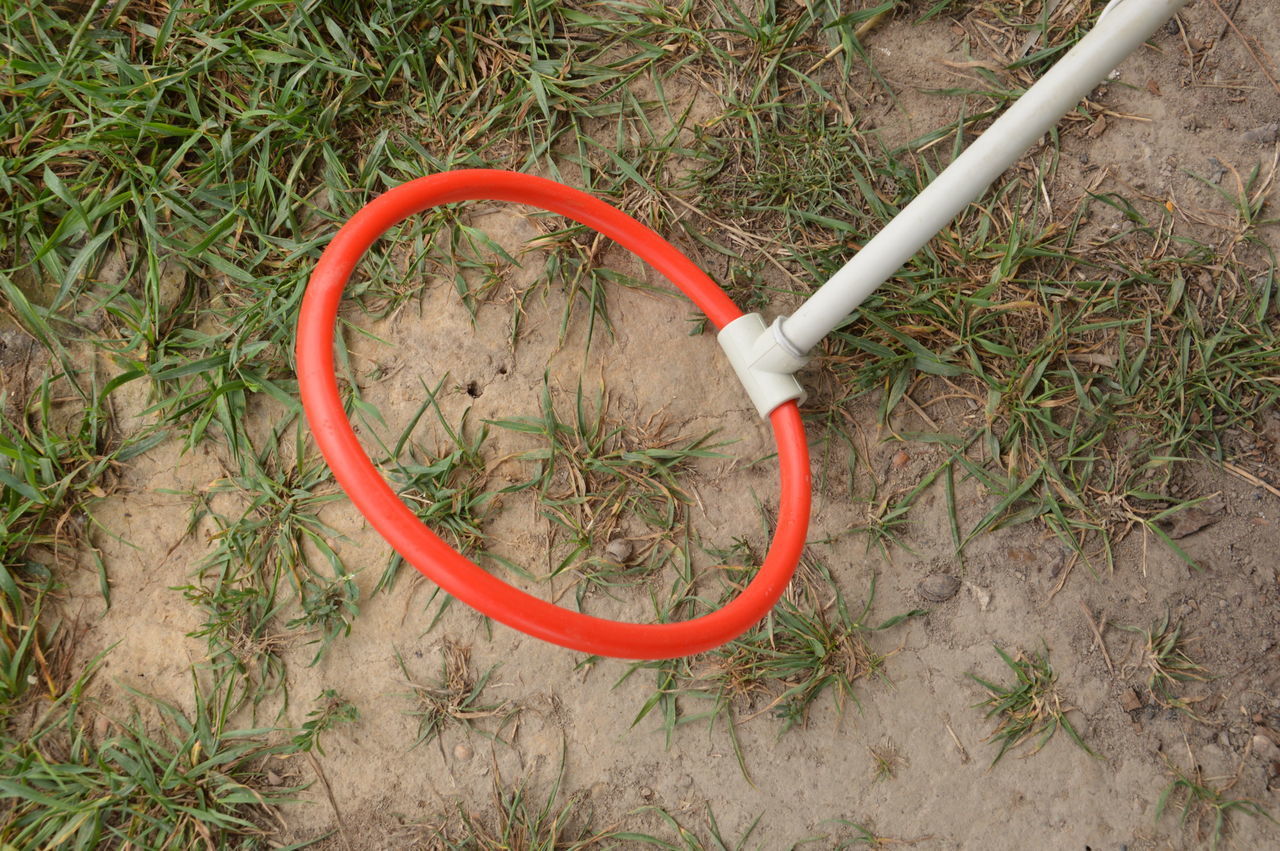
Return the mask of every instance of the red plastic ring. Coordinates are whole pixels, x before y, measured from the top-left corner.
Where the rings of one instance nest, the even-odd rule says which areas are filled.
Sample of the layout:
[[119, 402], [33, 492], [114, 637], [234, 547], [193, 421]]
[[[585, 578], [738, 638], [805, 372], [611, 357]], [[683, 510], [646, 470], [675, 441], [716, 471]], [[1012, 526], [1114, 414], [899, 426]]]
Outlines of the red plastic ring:
[[778, 407], [770, 416], [778, 447], [781, 489], [777, 529], [761, 569], [740, 595], [715, 612], [683, 622], [644, 624], [611, 621], [562, 608], [512, 587], [456, 552], [417, 518], [379, 474], [355, 435], [341, 403], [334, 365], [334, 336], [337, 313], [348, 278], [367, 249], [390, 227], [433, 206], [465, 200], [496, 200], [522, 203], [563, 215], [605, 234], [642, 258], [680, 289], [720, 328], [742, 314], [725, 293], [685, 256], [648, 227], [590, 195], [543, 178], [494, 170], [460, 170], [419, 178], [388, 191], [361, 209], [340, 229], [319, 260], [304, 295], [297, 330], [297, 368], [303, 406], [316, 442], [341, 486], [361, 513], [404, 559], [448, 593], [506, 625], [543, 640], [586, 653], [633, 659], [674, 658], [713, 648], [737, 636], [765, 616], [781, 596], [798, 563], [807, 533], [811, 489], [808, 451], [801, 418], [794, 401]]

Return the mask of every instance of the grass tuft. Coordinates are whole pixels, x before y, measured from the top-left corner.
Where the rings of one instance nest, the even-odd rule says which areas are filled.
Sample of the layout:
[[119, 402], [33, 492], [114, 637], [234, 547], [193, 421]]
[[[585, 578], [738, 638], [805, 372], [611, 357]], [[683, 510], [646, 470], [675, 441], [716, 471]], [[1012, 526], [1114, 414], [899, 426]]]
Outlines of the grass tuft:
[[876, 746], [869, 746], [868, 751], [872, 761], [872, 777], [874, 782], [896, 779], [898, 771], [907, 764], [906, 759], [892, 742], [886, 742]]
[[1242, 798], [1230, 798], [1227, 793], [1237, 780], [1232, 780], [1220, 786], [1203, 777], [1199, 765], [1189, 772], [1168, 761], [1167, 767], [1173, 778], [1163, 791], [1157, 803], [1155, 817], [1158, 822], [1172, 801], [1181, 809], [1180, 825], [1185, 826], [1189, 819], [1194, 819], [1197, 841], [1208, 841], [1208, 846], [1215, 851], [1228, 832], [1230, 816], [1235, 812], [1276, 821], [1258, 802]]
[[407, 713], [418, 720], [418, 729], [414, 747], [438, 739], [445, 730], [451, 727], [470, 729], [479, 721], [486, 719], [497, 719], [499, 729], [520, 710], [509, 701], [494, 703], [483, 703], [480, 696], [494, 675], [496, 665], [477, 678], [470, 666], [470, 650], [446, 638], [441, 647], [441, 667], [439, 676], [429, 685], [413, 681], [403, 657], [397, 653], [397, 660], [412, 690], [407, 696], [414, 705]]
[[1007, 685], [996, 685], [971, 674], [969, 675], [989, 692], [989, 697], [975, 706], [989, 708], [986, 717], [997, 719], [997, 726], [989, 737], [1000, 742], [1000, 749], [992, 763], [992, 767], [1010, 750], [1016, 748], [1032, 738], [1039, 737], [1028, 756], [1039, 752], [1060, 728], [1064, 730], [1074, 743], [1092, 756], [1098, 756], [1085, 743], [1067, 716], [1072, 707], [1064, 706], [1056, 686], [1057, 676], [1050, 665], [1047, 650], [1029, 656], [1021, 652], [1014, 658], [997, 646], [995, 651], [1015, 675], [1015, 681]]
[[[697, 459], [718, 457], [709, 434], [694, 439], [671, 435], [669, 424], [657, 418], [633, 426], [611, 418], [608, 397], [602, 388], [591, 403], [579, 385], [570, 418], [562, 415], [553, 402], [549, 385], [544, 387], [540, 418], [495, 420], [492, 425], [534, 437], [542, 445], [518, 456], [534, 465], [534, 476], [515, 489], [535, 489], [544, 515], [559, 534], [563, 546], [549, 575], [553, 577], [571, 571], [579, 578], [578, 601], [589, 589], [634, 583], [660, 566], [670, 548], [661, 546], [661, 541], [671, 542], [679, 533], [691, 497], [678, 481]], [[629, 567], [604, 552], [607, 542], [617, 536], [648, 539], [647, 552], [634, 560], [646, 565], [644, 571]]]
[[292, 739], [292, 749], [301, 752], [309, 752], [313, 750], [324, 755], [320, 740], [322, 734], [344, 724], [350, 724], [358, 721], [359, 713], [355, 704], [344, 698], [334, 689], [325, 689], [315, 698], [316, 708], [309, 712], [299, 731]]
[[[482, 449], [488, 437], [488, 425], [472, 432], [468, 427], [468, 412], [464, 412], [456, 426], [448, 423], [439, 407], [438, 397], [442, 384], [430, 389], [423, 383], [424, 401], [403, 430], [393, 447], [383, 447], [390, 480], [400, 497], [424, 523], [451, 542], [456, 549], [464, 554], [483, 551], [485, 519], [505, 491], [493, 492], [486, 489], [488, 474]], [[412, 440], [412, 435], [428, 408], [433, 410], [446, 438], [432, 453]], [[404, 559], [394, 551], [374, 590], [387, 590], [392, 587]]]
[[1148, 670], [1147, 685], [1154, 699], [1167, 708], [1175, 708], [1190, 713], [1191, 700], [1176, 694], [1182, 684], [1194, 681], [1206, 681], [1209, 677], [1204, 668], [1192, 660], [1187, 653], [1187, 640], [1181, 624], [1171, 622], [1168, 610], [1161, 619], [1153, 622], [1147, 631], [1136, 627], [1125, 627], [1143, 637], [1144, 645], [1138, 650], [1142, 655], [1142, 664]]
[[0, 828], [0, 841], [22, 848], [49, 847], [88, 849], [104, 847], [205, 847], [215, 836], [221, 844], [260, 842], [280, 828], [274, 810], [297, 789], [266, 789], [263, 758], [290, 750], [288, 744], [268, 744], [271, 729], [236, 729], [228, 725], [229, 691], [223, 686], [207, 697], [197, 686], [194, 711], [187, 713], [164, 701], [138, 694], [147, 715], [137, 709], [125, 720], [109, 720], [101, 737], [91, 734], [81, 693], [87, 674], [59, 700], [46, 709], [27, 736], [15, 740], [7, 735], [0, 753], [0, 794], [8, 800], [8, 810]]
[[591, 814], [583, 808], [585, 794], [562, 797], [561, 792], [564, 780], [564, 761], [562, 757], [558, 774], [544, 798], [534, 799], [530, 794], [528, 778], [514, 787], [504, 787], [500, 778], [495, 775], [492, 806], [488, 815], [471, 812], [464, 803], [459, 805], [457, 818], [454, 823], [438, 825], [431, 829], [431, 839], [445, 849], [455, 850], [505, 851], [509, 849], [560, 849], [582, 851], [586, 849], [616, 847], [617, 830], [613, 828], [597, 829], [592, 826]]
[[[823, 693], [833, 692], [837, 709], [842, 715], [849, 699], [857, 705], [856, 682], [874, 675], [885, 679], [884, 667], [889, 655], [875, 650], [868, 639], [874, 633], [889, 630], [910, 618], [925, 614], [924, 610], [911, 610], [874, 625], [867, 620], [875, 597], [874, 580], [861, 611], [852, 613], [823, 566], [810, 558], [799, 573], [797, 594], [784, 598], [762, 623], [721, 647], [689, 659], [633, 665], [622, 679], [644, 667], [656, 670], [657, 687], [638, 712], [633, 725], [657, 709], [669, 743], [676, 725], [704, 720], [713, 726], [723, 722], [744, 776], [748, 775], [745, 757], [738, 740], [737, 727], [742, 721], [768, 715], [780, 721], [780, 734], [807, 723], [809, 713]], [[687, 702], [702, 703], [708, 708], [686, 715], [681, 707]]]

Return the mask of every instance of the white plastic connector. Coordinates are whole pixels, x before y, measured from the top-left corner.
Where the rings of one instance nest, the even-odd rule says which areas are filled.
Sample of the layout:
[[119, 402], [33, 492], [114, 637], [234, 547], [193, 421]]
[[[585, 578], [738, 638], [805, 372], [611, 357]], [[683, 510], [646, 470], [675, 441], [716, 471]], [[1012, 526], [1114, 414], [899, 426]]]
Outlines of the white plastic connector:
[[803, 400], [806, 394], [793, 374], [808, 361], [781, 333], [781, 317], [770, 327], [766, 327], [760, 314], [752, 313], [743, 316], [725, 326], [719, 333], [717, 339], [760, 415], [766, 419], [775, 408], [790, 400]]

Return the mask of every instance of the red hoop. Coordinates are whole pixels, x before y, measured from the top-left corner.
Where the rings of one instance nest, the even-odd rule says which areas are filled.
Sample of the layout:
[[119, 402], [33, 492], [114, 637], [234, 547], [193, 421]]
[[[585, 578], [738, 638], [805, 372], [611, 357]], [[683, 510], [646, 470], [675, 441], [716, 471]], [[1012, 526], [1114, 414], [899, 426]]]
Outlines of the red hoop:
[[612, 621], [568, 610], [532, 596], [501, 581], [453, 550], [414, 515], [376, 470], [353, 431], [341, 403], [334, 368], [334, 332], [338, 308], [349, 276], [368, 248], [392, 225], [436, 205], [467, 200], [497, 200], [523, 203], [566, 216], [607, 235], [643, 259], [676, 285], [720, 328], [742, 314], [722, 290], [692, 262], [652, 230], [605, 203], [582, 192], [542, 178], [495, 170], [462, 170], [423, 177], [395, 188], [368, 203], [339, 230], [318, 261], [303, 298], [297, 330], [297, 367], [303, 406], [315, 440], [340, 484], [362, 514], [404, 559], [450, 594], [500, 622], [538, 638], [586, 653], [634, 659], [669, 658], [697, 653], [733, 639], [767, 614], [790, 581], [805, 542], [810, 510], [810, 471], [806, 439], [796, 403], [788, 401], [770, 414], [780, 457], [781, 491], [777, 529], [761, 570], [743, 592], [720, 610], [682, 623], [642, 624]]

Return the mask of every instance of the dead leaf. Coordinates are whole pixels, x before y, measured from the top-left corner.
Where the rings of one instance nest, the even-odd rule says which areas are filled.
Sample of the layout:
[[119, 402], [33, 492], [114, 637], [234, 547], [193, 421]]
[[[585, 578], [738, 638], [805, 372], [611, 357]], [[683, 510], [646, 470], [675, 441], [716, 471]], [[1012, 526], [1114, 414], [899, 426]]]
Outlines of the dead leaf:
[[1225, 505], [1220, 496], [1215, 496], [1197, 506], [1182, 511], [1173, 516], [1169, 530], [1170, 538], [1180, 539], [1200, 531], [1221, 520]]

